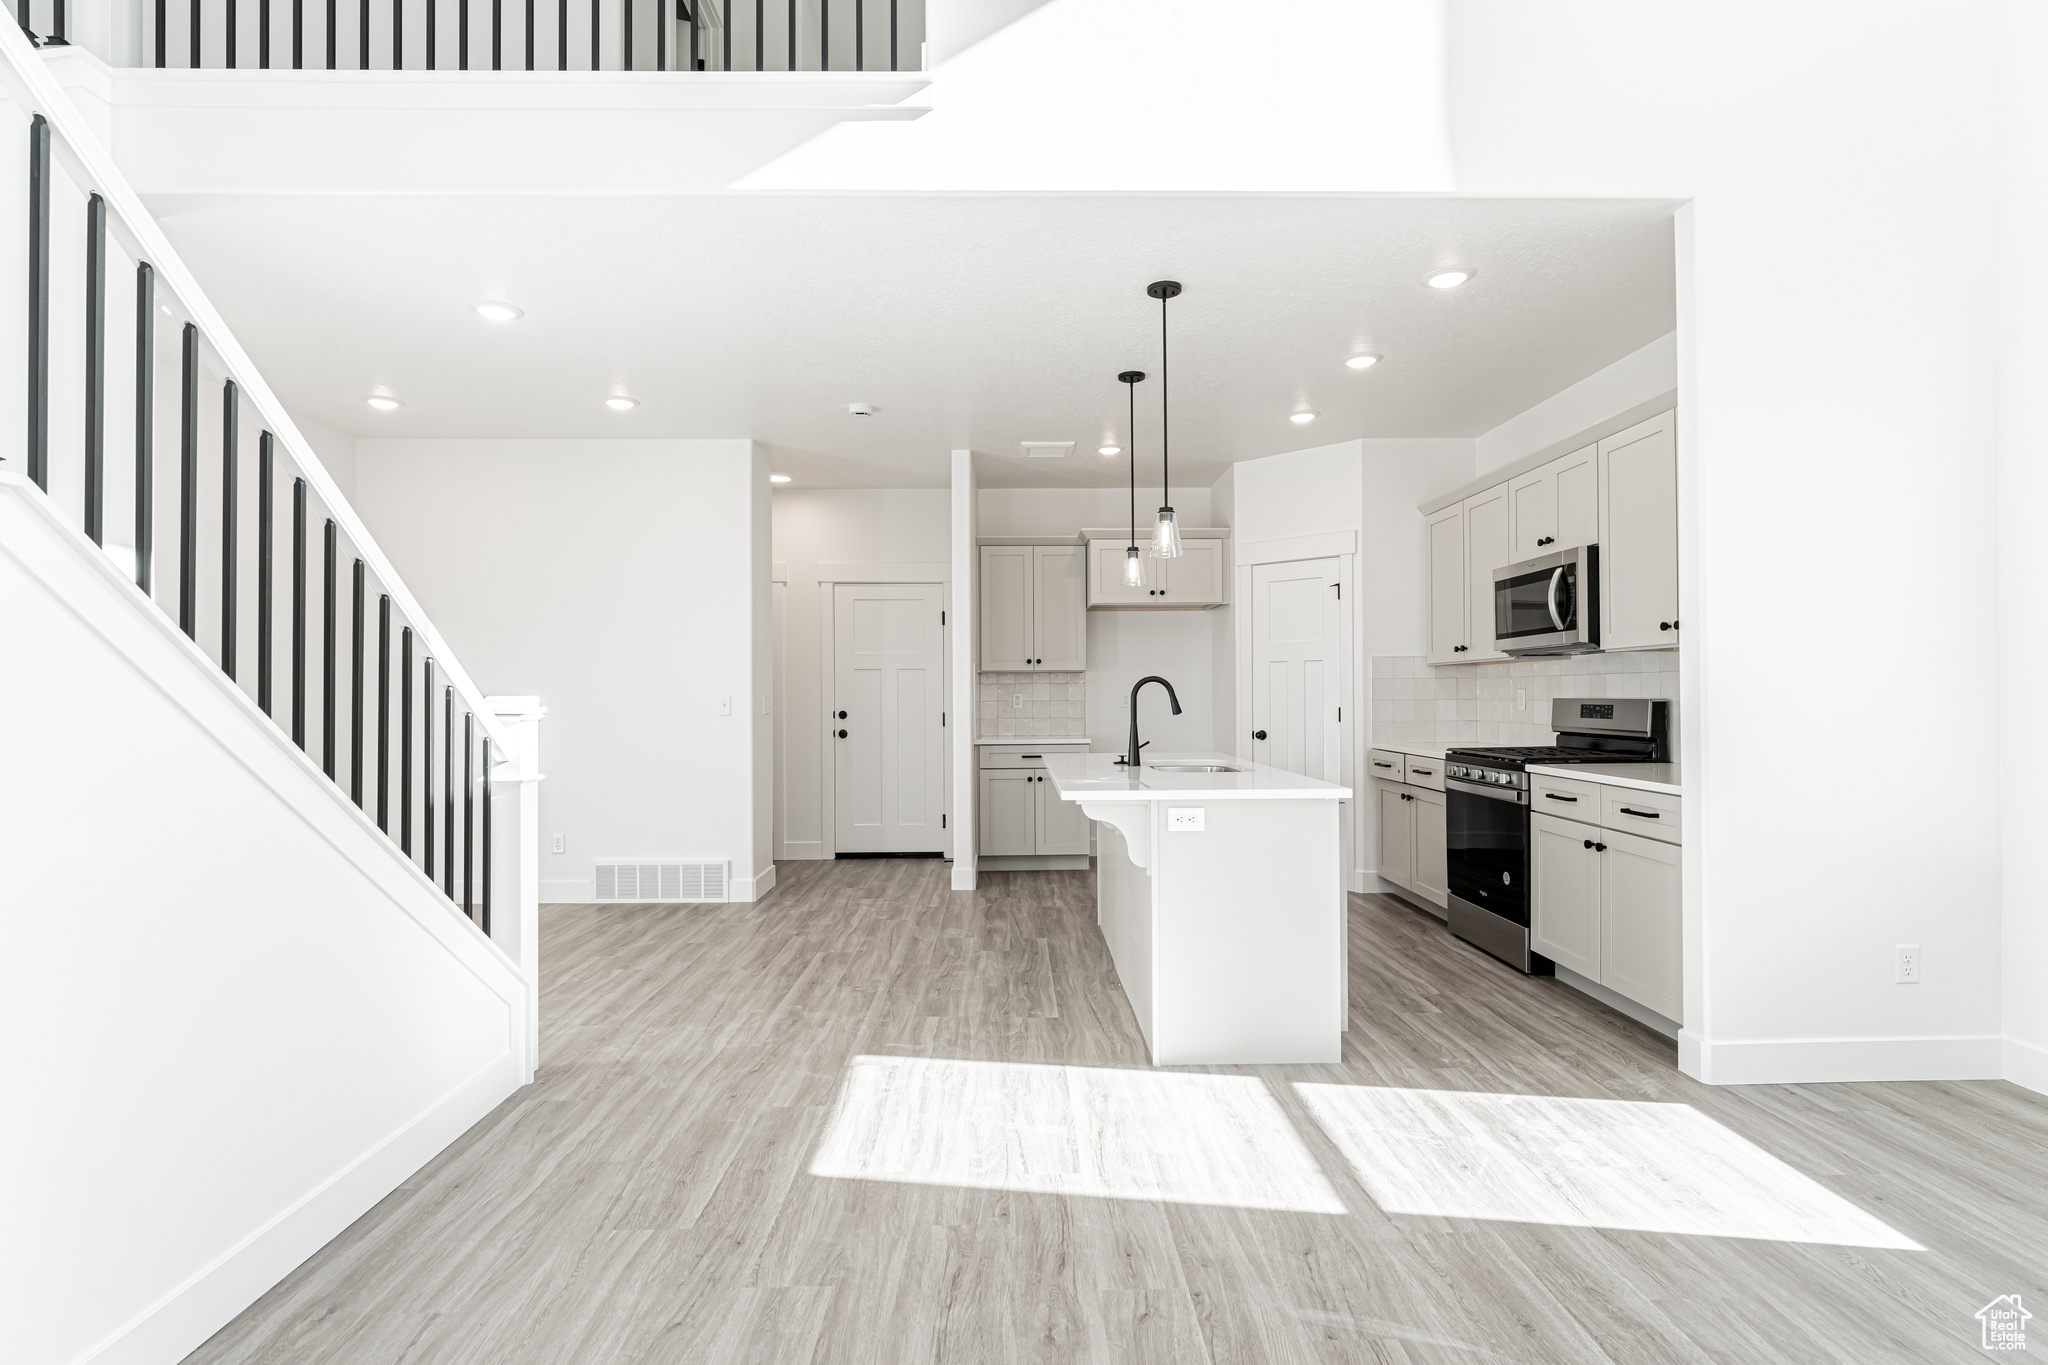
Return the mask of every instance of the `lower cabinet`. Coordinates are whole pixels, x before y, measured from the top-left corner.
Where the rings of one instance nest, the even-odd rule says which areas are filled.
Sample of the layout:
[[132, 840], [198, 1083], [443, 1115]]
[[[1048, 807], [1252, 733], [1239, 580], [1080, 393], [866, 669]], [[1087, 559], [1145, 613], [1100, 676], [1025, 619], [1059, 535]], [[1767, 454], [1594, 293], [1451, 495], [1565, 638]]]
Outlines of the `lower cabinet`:
[[1536, 813], [1531, 816], [1532, 868], [1532, 949], [1675, 1022], [1683, 1022], [1680, 866], [1681, 850], [1677, 845], [1587, 823]]
[[979, 775], [978, 854], [984, 856], [1089, 855], [1092, 823], [1076, 803], [1062, 800], [1043, 770], [1041, 749], [1053, 752], [1085, 752], [1086, 745], [1038, 745], [1029, 754], [998, 750], [985, 753]]
[[1448, 907], [1447, 836], [1445, 795], [1439, 791], [1403, 783], [1375, 782], [1378, 842], [1378, 876], [1443, 909]]
[[1045, 855], [1085, 855], [1090, 853], [1092, 822], [1078, 803], [1063, 800], [1049, 780], [1042, 779], [1036, 786], [1037, 799], [1034, 853]]

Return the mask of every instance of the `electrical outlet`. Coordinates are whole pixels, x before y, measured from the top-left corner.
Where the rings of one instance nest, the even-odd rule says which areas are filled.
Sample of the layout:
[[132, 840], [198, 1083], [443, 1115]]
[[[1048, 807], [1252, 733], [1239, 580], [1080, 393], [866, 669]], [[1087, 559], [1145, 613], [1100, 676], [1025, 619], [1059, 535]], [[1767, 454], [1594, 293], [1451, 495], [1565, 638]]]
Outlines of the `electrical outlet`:
[[772, 715], [772, 694], [763, 694], [761, 702], [761, 714], [765, 716]]
[[730, 716], [732, 712], [732, 700], [730, 694], [721, 697], [718, 710], [719, 716]]
[[1205, 808], [1167, 808], [1168, 828], [1170, 832], [1203, 832], [1205, 828]]
[[1527, 710], [1527, 694], [1526, 689], [1518, 689], [1516, 696], [1518, 710]]
[[551, 851], [555, 854], [563, 854], [565, 850], [565, 836], [559, 832], [552, 836], [551, 845]]
[[1022, 709], [1024, 705], [1024, 693], [1017, 692], [1013, 694], [1012, 704], [1014, 709]]
[[1921, 953], [1918, 945], [1895, 945], [1895, 984], [1919, 984], [1922, 979]]

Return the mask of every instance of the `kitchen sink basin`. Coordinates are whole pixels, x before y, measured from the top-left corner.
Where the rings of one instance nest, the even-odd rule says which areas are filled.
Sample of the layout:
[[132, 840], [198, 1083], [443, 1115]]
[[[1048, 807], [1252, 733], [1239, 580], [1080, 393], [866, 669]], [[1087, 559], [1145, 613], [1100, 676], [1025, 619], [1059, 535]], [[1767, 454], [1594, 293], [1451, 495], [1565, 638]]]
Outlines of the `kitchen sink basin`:
[[1173, 773], [1241, 773], [1242, 769], [1226, 765], [1198, 763], [1157, 763], [1146, 765], [1153, 771]]

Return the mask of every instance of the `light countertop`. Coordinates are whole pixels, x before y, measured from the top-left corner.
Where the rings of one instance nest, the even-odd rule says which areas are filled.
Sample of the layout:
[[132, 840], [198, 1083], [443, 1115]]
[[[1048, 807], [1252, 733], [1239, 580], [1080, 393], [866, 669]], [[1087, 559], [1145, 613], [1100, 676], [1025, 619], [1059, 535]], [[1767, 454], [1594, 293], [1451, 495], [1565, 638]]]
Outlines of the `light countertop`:
[[1530, 775], [1576, 779], [1606, 785], [1682, 797], [1680, 764], [1603, 764], [1550, 766], [1531, 764], [1525, 769]]
[[978, 745], [1072, 746], [1087, 747], [1091, 742], [1088, 737], [1012, 736], [987, 736], [976, 738], [972, 743]]
[[1368, 747], [1384, 751], [1400, 753], [1407, 755], [1441, 760], [1445, 758], [1449, 747], [1445, 745], [1401, 742], [1374, 742]]
[[[1047, 754], [1046, 771], [1062, 800], [1093, 802], [1122, 801], [1137, 802], [1192, 798], [1208, 800], [1266, 799], [1348, 799], [1352, 794], [1349, 788], [1218, 753], [1147, 754], [1136, 775], [1117, 762], [1121, 755], [1103, 754]], [[1225, 764], [1240, 771], [1225, 773], [1178, 773], [1157, 771], [1155, 764], [1176, 762]]]

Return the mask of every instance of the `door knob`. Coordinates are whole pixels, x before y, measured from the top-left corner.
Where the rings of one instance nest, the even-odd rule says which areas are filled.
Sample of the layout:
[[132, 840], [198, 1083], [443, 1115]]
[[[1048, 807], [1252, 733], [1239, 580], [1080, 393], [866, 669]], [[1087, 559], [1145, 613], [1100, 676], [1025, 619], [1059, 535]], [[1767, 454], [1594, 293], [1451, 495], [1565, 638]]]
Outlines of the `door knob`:
[[843, 739], [848, 737], [848, 731], [844, 729], [837, 730], [837, 737]]
[[1253, 732], [1253, 737], [1255, 740], [1262, 741], [1266, 740], [1268, 736], [1268, 731], [1261, 729]]
[[837, 711], [837, 718], [843, 720], [848, 718], [848, 712], [844, 710]]

